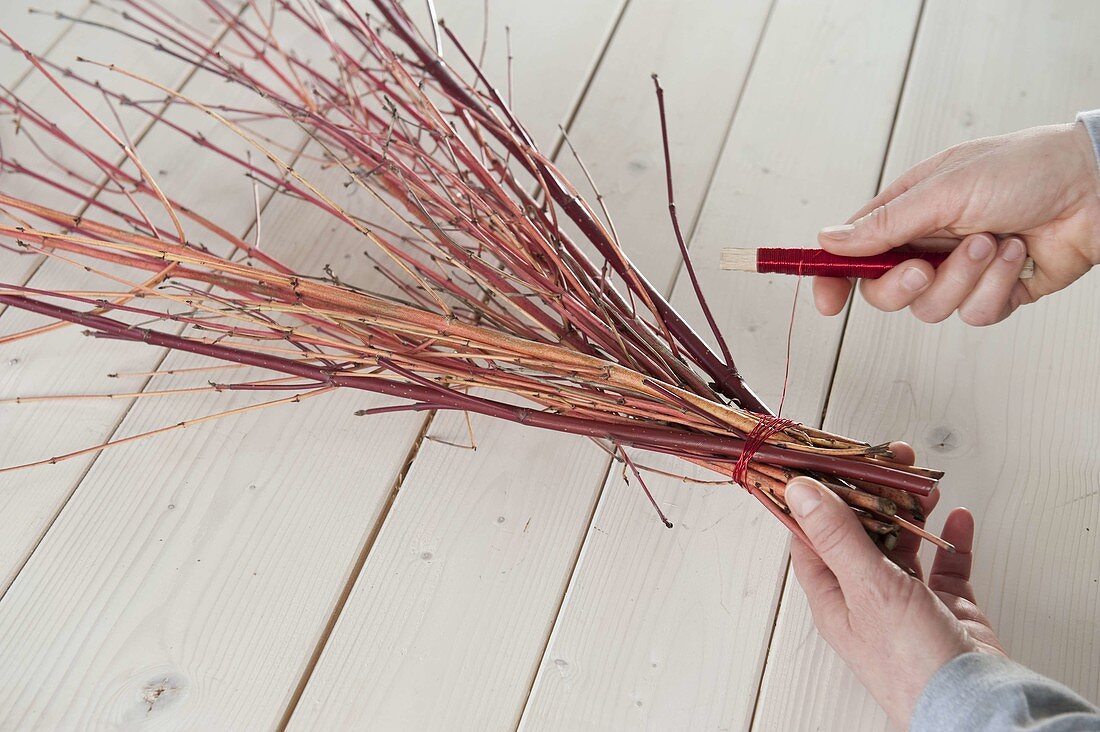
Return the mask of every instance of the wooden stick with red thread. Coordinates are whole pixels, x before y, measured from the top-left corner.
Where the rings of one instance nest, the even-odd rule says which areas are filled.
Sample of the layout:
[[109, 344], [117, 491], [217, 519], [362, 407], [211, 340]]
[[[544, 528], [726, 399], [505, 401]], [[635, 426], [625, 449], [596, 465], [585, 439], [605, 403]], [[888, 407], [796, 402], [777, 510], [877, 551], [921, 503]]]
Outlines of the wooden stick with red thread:
[[[945, 251], [918, 251], [897, 249], [869, 257], [846, 257], [815, 248], [763, 248], [726, 248], [721, 251], [720, 269], [724, 270], [745, 271], [764, 273], [873, 279], [880, 277], [895, 266], [912, 259], [921, 259], [937, 267], [945, 260], [949, 253]], [[1025, 260], [1019, 279], [1030, 279], [1034, 274], [1034, 262], [1030, 257]]]

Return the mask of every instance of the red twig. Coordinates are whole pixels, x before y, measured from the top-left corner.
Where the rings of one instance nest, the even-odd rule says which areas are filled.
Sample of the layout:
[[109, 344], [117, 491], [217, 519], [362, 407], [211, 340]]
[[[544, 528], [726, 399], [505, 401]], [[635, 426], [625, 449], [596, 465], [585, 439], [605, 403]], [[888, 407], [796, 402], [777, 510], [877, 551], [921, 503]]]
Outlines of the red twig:
[[727, 366], [733, 367], [733, 358], [728, 346], [716, 322], [699, 283], [679, 222], [675, 202], [669, 138], [668, 133], [664, 93], [657, 74], [652, 74], [657, 99], [660, 121], [662, 145], [665, 167], [668, 207], [670, 218], [683, 263], [687, 271], [698, 302], [716, 340], [720, 347]]

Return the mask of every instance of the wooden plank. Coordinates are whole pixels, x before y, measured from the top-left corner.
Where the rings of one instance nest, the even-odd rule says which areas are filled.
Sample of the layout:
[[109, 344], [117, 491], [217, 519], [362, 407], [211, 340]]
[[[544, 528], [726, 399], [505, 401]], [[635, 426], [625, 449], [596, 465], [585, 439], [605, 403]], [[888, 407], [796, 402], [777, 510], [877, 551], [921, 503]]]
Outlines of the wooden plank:
[[[0, 718], [21, 720], [37, 714], [49, 723], [74, 726], [93, 720], [131, 724], [147, 716], [169, 725], [251, 727], [276, 725], [289, 704], [382, 512], [387, 508], [391, 487], [422, 424], [422, 416], [408, 414], [371, 421], [351, 417], [353, 411], [380, 401], [357, 395], [337, 400], [326, 398], [277, 412], [245, 415], [102, 455], [0, 604], [0, 643], [6, 657], [22, 659], [19, 678], [0, 678]], [[345, 280], [377, 288], [360, 236], [326, 231], [331, 219], [280, 198], [264, 213], [265, 248], [302, 271], [318, 273], [330, 261]], [[118, 437], [244, 402], [210, 396], [167, 401], [143, 400], [129, 413], [118, 432]], [[590, 51], [605, 32], [584, 11], [562, 28], [581, 43], [587, 31]], [[251, 212], [251, 197], [212, 188], [200, 202], [204, 212], [213, 202]], [[349, 196], [340, 174], [325, 177], [330, 194]], [[167, 369], [199, 363], [198, 359], [172, 354], [163, 366]], [[194, 178], [204, 185], [219, 178], [215, 167]], [[297, 166], [308, 175], [319, 174], [313, 162]], [[574, 62], [577, 77], [589, 61], [582, 56]], [[558, 109], [567, 109], [570, 97], [556, 100]]]
[[[402, 451], [419, 429], [419, 418], [410, 414], [380, 419], [367, 431], [353, 409], [378, 405], [381, 400], [340, 395], [180, 431], [133, 448], [103, 454], [0, 604], [0, 646], [9, 662], [0, 669], [0, 718], [13, 727], [73, 728], [158, 722], [186, 728], [266, 728], [280, 719], [404, 459]], [[140, 401], [119, 430], [122, 436], [256, 400], [207, 394], [199, 397]], [[205, 363], [199, 359], [172, 355], [165, 366], [186, 367]], [[182, 383], [204, 383], [202, 373]]]
[[[378, 517], [424, 419], [411, 413], [368, 421], [353, 416], [354, 410], [382, 405], [382, 399], [357, 394], [325, 398], [273, 412], [245, 414], [102, 454], [0, 603], [0, 649], [22, 662], [0, 669], [0, 720], [39, 720], [45, 726], [77, 727], [110, 721], [125, 726], [151, 717], [165, 724], [199, 728], [273, 726], [280, 720]], [[319, 275], [330, 261], [351, 280], [377, 287], [369, 260], [347, 255], [362, 248], [362, 238], [347, 229], [316, 236], [332, 220], [300, 203], [279, 198], [264, 211], [265, 249], [299, 271]], [[138, 401], [115, 433], [121, 437], [272, 397], [209, 394]], [[321, 175], [319, 163], [311, 161], [298, 167], [333, 198], [352, 197], [339, 174]], [[223, 205], [250, 212], [251, 190], [242, 176], [233, 176], [243, 186], [236, 196], [212, 186]], [[160, 368], [164, 372], [212, 363], [189, 355], [171, 354]], [[172, 386], [204, 385], [210, 373], [172, 378]], [[364, 207], [349, 198], [341, 201], [352, 212], [365, 214]], [[143, 349], [142, 358], [158, 358], [158, 349]], [[233, 372], [233, 379], [249, 379], [248, 372]]]
[[[731, 487], [686, 485], [671, 479], [651, 478], [650, 486], [676, 527], [663, 532], [651, 512], [615, 474], [609, 479], [538, 674], [522, 725], [525, 729], [746, 728], [749, 724], [787, 557], [787, 532], [741, 491]], [[745, 373], [771, 403], [778, 403], [794, 283], [786, 280], [717, 272], [718, 249], [733, 244], [807, 241], [823, 220], [831, 220], [872, 192], [890, 127], [919, 3], [779, 1], [773, 11], [691, 245], [704, 287]], [[785, 412], [816, 422], [840, 326], [813, 317], [806, 287], [799, 308], [791, 388]], [[674, 292], [674, 303], [702, 323], [683, 275]], [[653, 461], [665, 469], [683, 470], [671, 461]]]
[[[436, 443], [425, 443], [407, 476], [292, 719], [290, 729], [347, 729], [370, 724], [382, 729], [501, 729], [515, 725], [574, 557], [582, 528], [590, 518], [602, 455], [593, 445], [564, 435], [533, 439], [536, 449], [518, 449], [506, 441], [508, 425], [485, 418], [472, 419], [479, 446], [477, 453]], [[466, 424], [460, 415], [439, 416], [428, 431], [431, 438], [466, 441]], [[503, 443], [512, 449], [514, 462], [484, 459]]]
[[[1100, 698], [1100, 663], [1095, 630], [1100, 622], [1100, 556], [1095, 539], [1100, 525], [1100, 479], [1095, 454], [1100, 396], [1095, 377], [1100, 337], [1093, 315], [1100, 305], [1094, 278], [1014, 315], [1007, 323], [986, 329], [971, 329], [956, 319], [929, 327], [904, 314], [884, 315], [858, 301], [849, 321], [826, 428], [878, 438], [909, 437], [923, 462], [947, 470], [937, 525], [953, 506], [969, 505], [977, 517], [975, 583], [979, 600], [1014, 658], [1073, 686], [1092, 699]], [[1084, 1], [1048, 3], [932, 0], [926, 8], [886, 172], [886, 182], [929, 154], [960, 141], [1034, 125], [1068, 121], [1078, 109], [1095, 107], [1100, 94], [1096, 79], [1100, 52], [1088, 30], [1100, 24], [1100, 7]], [[791, 577], [782, 606], [761, 695], [758, 729], [887, 729], [886, 717], [813, 630], [804, 597]]]

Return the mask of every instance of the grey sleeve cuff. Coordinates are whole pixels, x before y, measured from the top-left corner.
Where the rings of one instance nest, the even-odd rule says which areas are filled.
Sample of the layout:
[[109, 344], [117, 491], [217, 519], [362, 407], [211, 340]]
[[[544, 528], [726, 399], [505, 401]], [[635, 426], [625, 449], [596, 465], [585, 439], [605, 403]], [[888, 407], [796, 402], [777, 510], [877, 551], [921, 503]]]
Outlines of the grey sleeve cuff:
[[943, 666], [929, 682], [917, 702], [911, 722], [911, 732], [998, 732], [1021, 730], [1032, 732], [1065, 732], [1100, 731], [1100, 711], [1070, 689], [1005, 658], [979, 653], [968, 653], [958, 657]]
[[1100, 165], [1100, 109], [1078, 113], [1076, 117], [1077, 121], [1083, 124], [1091, 139], [1098, 165]]

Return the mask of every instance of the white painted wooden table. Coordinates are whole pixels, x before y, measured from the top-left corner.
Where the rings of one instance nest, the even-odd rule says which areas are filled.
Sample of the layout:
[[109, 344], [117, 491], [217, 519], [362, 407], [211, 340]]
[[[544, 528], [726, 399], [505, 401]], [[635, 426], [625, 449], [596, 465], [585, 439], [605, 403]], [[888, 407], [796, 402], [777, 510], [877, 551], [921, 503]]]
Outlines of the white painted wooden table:
[[[338, 394], [297, 406], [224, 420], [49, 468], [0, 477], [0, 729], [509, 729], [882, 729], [885, 718], [813, 630], [802, 593], [787, 572], [787, 534], [741, 492], [652, 480], [652, 489], [677, 528], [664, 530], [645, 501], [585, 441], [476, 418], [477, 453], [434, 442], [465, 434], [461, 415], [392, 415], [368, 421], [350, 416], [365, 400]], [[490, 0], [489, 71], [503, 74], [503, 26], [513, 29], [517, 109], [549, 150], [562, 122], [600, 183], [630, 252], [678, 304], [699, 319], [679, 269], [664, 210], [658, 130], [649, 72], [659, 71], [668, 90], [678, 194], [705, 288], [743, 369], [767, 401], [777, 401], [793, 281], [716, 272], [720, 246], [810, 241], [819, 226], [840, 221], [905, 167], [937, 149], [968, 138], [1069, 119], [1079, 109], [1100, 106], [1100, 5], [1090, 0], [709, 0]], [[926, 463], [947, 470], [942, 508], [968, 504], [979, 518], [977, 589], [984, 606], [1015, 658], [1100, 698], [1100, 378], [1100, 283], [1095, 276], [993, 328], [975, 331], [953, 321], [933, 328], [856, 303], [847, 318], [820, 319], [802, 289], [787, 413], [808, 423], [871, 439], [908, 438]], [[17, 463], [207, 413], [224, 400], [204, 397], [41, 406], [0, 405], [0, 465]], [[0, 348], [0, 397], [99, 389], [108, 371], [168, 370], [198, 361], [141, 346], [88, 340], [69, 329]], [[252, 225], [251, 189], [237, 176], [219, 176], [214, 162], [189, 179], [198, 157], [155, 126], [140, 133], [139, 151], [180, 197], [242, 233]], [[122, 43], [105, 47], [98, 31], [4, 8], [0, 23], [59, 63], [90, 54], [195, 86], [180, 66]], [[319, 222], [277, 199], [262, 218], [279, 256], [311, 272], [359, 245], [348, 235], [294, 248]], [[3, 52], [0, 81], [47, 109], [63, 106], [21, 59]], [[53, 265], [0, 254], [4, 279], [45, 285], [76, 277]], [[440, 12], [460, 34], [481, 38], [482, 2], [439, 0]], [[54, 0], [53, 7], [93, 18], [103, 11], [84, 0]], [[38, 322], [19, 312], [1, 314], [0, 334]], [[351, 262], [341, 276], [371, 283], [368, 268]], [[4, 189], [39, 196], [26, 182], [0, 177]], [[180, 13], [201, 18], [200, 4], [179, 1]], [[20, 145], [5, 124], [0, 143]]]

